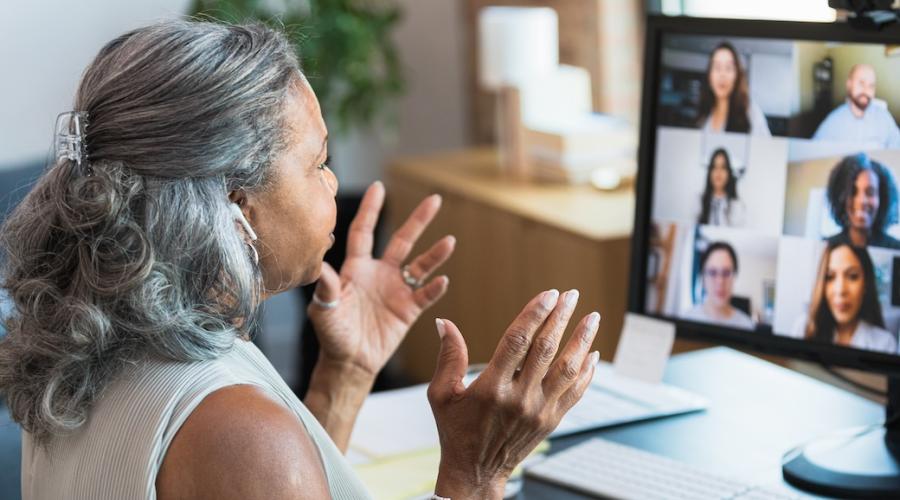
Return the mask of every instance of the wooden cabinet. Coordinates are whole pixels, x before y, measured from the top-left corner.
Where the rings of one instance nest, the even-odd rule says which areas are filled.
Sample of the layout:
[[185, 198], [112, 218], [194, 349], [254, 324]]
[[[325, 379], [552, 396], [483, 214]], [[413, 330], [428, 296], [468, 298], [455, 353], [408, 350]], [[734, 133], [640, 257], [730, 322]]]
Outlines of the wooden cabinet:
[[561, 292], [575, 287], [582, 293], [576, 315], [577, 319], [597, 309], [603, 316], [595, 346], [608, 361], [612, 357], [626, 308], [634, 198], [631, 189], [603, 193], [587, 186], [549, 185], [510, 180], [500, 174], [496, 152], [488, 148], [397, 160], [388, 168], [388, 219], [392, 227], [397, 227], [422, 198], [436, 192], [443, 196], [442, 210], [416, 249], [420, 252], [446, 233], [457, 236], [456, 253], [441, 271], [451, 279], [448, 294], [416, 323], [400, 349], [394, 364], [418, 382], [431, 379], [439, 344], [433, 321], [436, 316], [454, 320], [467, 340], [471, 364], [488, 361], [501, 334], [526, 302], [543, 289], [558, 288]]

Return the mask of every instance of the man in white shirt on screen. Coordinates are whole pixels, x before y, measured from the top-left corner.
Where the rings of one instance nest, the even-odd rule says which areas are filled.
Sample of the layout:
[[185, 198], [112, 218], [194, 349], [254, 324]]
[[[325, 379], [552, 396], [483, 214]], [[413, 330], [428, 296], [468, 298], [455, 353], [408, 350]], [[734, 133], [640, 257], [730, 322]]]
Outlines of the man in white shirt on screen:
[[853, 142], [880, 149], [889, 149], [900, 148], [900, 131], [885, 102], [875, 98], [876, 81], [877, 77], [874, 68], [867, 64], [856, 64], [851, 69], [846, 83], [847, 97], [844, 103], [832, 111], [820, 125], [813, 136], [813, 140], [844, 142]]

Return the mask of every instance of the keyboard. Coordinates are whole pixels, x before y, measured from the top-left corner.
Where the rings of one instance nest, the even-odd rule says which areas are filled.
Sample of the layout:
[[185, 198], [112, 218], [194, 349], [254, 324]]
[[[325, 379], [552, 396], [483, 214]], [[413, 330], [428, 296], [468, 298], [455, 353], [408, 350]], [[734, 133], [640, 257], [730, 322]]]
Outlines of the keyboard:
[[708, 404], [704, 398], [679, 388], [661, 383], [653, 384], [618, 375], [610, 363], [599, 363], [590, 386], [582, 398], [566, 415], [550, 437], [554, 438], [578, 432], [632, 422], [703, 410]]
[[760, 500], [791, 500], [799, 497], [714, 475], [687, 464], [641, 450], [602, 439], [594, 438], [556, 454], [526, 469], [525, 475], [573, 489], [590, 495], [604, 498], [645, 500], [686, 498], [700, 500], [709, 499]]

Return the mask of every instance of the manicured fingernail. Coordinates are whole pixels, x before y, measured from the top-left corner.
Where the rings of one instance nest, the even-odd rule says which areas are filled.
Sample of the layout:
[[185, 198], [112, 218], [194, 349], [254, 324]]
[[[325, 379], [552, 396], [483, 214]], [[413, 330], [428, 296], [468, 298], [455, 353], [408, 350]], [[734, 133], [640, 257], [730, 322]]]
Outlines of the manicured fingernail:
[[592, 330], [597, 328], [598, 325], [601, 318], [599, 313], [595, 311], [590, 314], [588, 320], [588, 328]]
[[593, 365], [597, 365], [599, 361], [600, 355], [599, 351], [593, 351], [590, 355], [590, 364]]
[[553, 308], [556, 304], [558, 300], [559, 296], [559, 292], [555, 288], [545, 292], [541, 300], [543, 306], [548, 309]]
[[438, 334], [441, 339], [443, 338], [446, 332], [446, 328], [444, 320], [436, 317], [435, 321]]
[[576, 304], [579, 297], [579, 292], [577, 289], [573, 289], [566, 292], [565, 297], [565, 303], [567, 307], [574, 307]]

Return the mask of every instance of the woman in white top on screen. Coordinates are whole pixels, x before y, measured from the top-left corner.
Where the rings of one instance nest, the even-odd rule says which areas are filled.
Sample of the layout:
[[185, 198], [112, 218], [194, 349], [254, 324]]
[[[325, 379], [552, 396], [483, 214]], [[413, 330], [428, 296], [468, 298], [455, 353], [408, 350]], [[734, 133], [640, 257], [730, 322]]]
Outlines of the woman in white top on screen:
[[732, 246], [725, 242], [712, 242], [701, 256], [700, 266], [703, 285], [703, 301], [689, 310], [684, 315], [685, 319], [702, 322], [707, 322], [745, 329], [753, 329], [755, 325], [753, 321], [747, 314], [731, 305], [733, 290], [734, 280], [738, 270], [738, 262], [736, 254]]
[[897, 351], [897, 339], [886, 330], [876, 288], [874, 267], [866, 248], [860, 248], [844, 243], [828, 243], [821, 259], [807, 317], [799, 319], [792, 332], [794, 337], [862, 349], [892, 353]]
[[700, 200], [701, 205], [698, 223], [704, 225], [729, 226], [734, 227], [743, 225], [745, 218], [745, 207], [742, 201], [738, 198], [736, 188], [736, 180], [727, 151], [723, 148], [718, 148], [713, 152], [707, 169], [706, 186]]
[[767, 136], [771, 135], [765, 116], [759, 107], [750, 101], [746, 74], [742, 66], [736, 49], [729, 42], [721, 42], [710, 54], [707, 70], [707, 77], [703, 82], [700, 99], [698, 124], [704, 132], [713, 133], [727, 132], [748, 133]]

